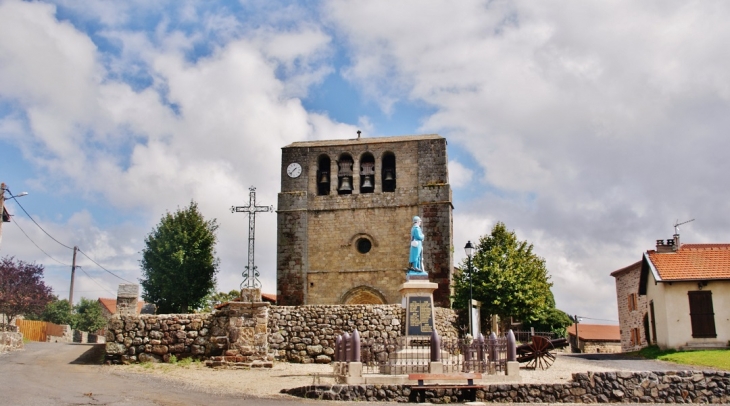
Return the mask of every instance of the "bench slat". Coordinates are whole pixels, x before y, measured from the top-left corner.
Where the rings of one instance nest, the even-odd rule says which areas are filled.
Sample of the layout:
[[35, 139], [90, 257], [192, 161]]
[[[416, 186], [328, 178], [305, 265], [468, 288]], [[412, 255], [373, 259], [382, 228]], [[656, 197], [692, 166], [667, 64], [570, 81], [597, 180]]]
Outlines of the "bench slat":
[[470, 373], [446, 374], [416, 373], [418, 374], [409, 374], [409, 380], [450, 380], [473, 379], [481, 379], [483, 374], [477, 373]]

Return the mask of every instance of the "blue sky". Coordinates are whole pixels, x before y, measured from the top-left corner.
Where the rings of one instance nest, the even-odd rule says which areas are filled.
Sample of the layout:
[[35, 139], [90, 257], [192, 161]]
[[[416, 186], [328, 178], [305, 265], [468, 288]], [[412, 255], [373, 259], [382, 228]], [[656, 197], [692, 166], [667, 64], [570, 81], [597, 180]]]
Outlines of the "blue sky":
[[[0, 0], [0, 178], [13, 193], [30, 192], [19, 201], [47, 232], [70, 247], [76, 245], [105, 268], [127, 280], [137, 281], [143, 240], [164, 213], [196, 200], [205, 216], [219, 219], [219, 291], [237, 288], [245, 261], [246, 217], [229, 213], [229, 206], [246, 204], [249, 185], [257, 186], [259, 204], [276, 204], [281, 147], [297, 140], [352, 138], [359, 129], [368, 137], [438, 132], [448, 140], [450, 179], [454, 192], [454, 248], [458, 265], [465, 243], [489, 232], [496, 221], [503, 221], [546, 259], [559, 309], [600, 320], [617, 320], [612, 272], [639, 260], [658, 238], [670, 238], [675, 220], [697, 219], [681, 229], [683, 242], [727, 242], [729, 194], [726, 186], [730, 94], [728, 4], [720, 1], [592, 2], [421, 1], [315, 2], [228, 1], [192, 2], [21, 1]], [[17, 224], [4, 224], [0, 254], [45, 264], [47, 281], [61, 298], [68, 297], [71, 251], [50, 240], [12, 201], [7, 203]], [[257, 262], [266, 291], [275, 292], [275, 214], [257, 217]], [[74, 297], [113, 297], [120, 280], [81, 256]], [[45, 255], [22, 234], [20, 226], [40, 247], [63, 265]]]

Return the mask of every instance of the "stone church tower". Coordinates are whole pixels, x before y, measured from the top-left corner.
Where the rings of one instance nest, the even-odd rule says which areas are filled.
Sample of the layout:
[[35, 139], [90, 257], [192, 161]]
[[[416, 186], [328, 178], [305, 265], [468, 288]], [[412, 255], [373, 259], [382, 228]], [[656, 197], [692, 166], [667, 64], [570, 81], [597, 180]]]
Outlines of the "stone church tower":
[[409, 251], [412, 216], [421, 216], [426, 237], [424, 244], [424, 265], [431, 281], [440, 285], [434, 295], [436, 306], [448, 307], [453, 264], [452, 247], [452, 196], [448, 178], [446, 140], [438, 134], [343, 140], [296, 142], [282, 148], [281, 191], [278, 196], [277, 275], [277, 297], [279, 305], [328, 304], [360, 304], [401, 303], [399, 288], [405, 280]]

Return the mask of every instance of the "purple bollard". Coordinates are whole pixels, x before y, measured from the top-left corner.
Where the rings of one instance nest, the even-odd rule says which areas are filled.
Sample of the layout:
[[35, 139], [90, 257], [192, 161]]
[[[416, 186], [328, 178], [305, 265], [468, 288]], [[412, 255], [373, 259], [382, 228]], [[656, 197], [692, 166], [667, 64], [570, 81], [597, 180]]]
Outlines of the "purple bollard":
[[351, 348], [351, 360], [354, 362], [361, 362], [361, 350], [360, 335], [357, 329], [355, 328], [352, 335], [351, 340], [352, 341]]
[[351, 337], [349, 333], [345, 332], [343, 335], [344, 360], [346, 362], [352, 362], [352, 357], [351, 359], [352, 354], [351, 350], [352, 342]]
[[341, 354], [342, 342], [342, 336], [337, 334], [335, 342], [334, 360], [337, 361], [342, 361], [344, 360]]
[[430, 358], [432, 362], [436, 362], [441, 361], [441, 341], [439, 336], [435, 328], [432, 332], [430, 346]]
[[496, 362], [498, 359], [497, 338], [496, 334], [493, 331], [489, 336], [489, 360], [492, 362]]
[[507, 361], [515, 361], [517, 360], [516, 351], [516, 339], [514, 334], [512, 330], [510, 329], [507, 334]]

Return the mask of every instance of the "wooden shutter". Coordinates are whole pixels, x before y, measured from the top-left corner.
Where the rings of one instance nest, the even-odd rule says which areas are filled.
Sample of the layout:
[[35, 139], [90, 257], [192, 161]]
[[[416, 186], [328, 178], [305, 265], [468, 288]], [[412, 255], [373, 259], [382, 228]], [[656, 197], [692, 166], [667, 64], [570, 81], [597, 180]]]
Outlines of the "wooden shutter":
[[688, 291], [690, 309], [692, 336], [695, 338], [717, 338], [715, 326], [711, 291]]

